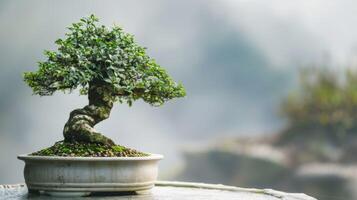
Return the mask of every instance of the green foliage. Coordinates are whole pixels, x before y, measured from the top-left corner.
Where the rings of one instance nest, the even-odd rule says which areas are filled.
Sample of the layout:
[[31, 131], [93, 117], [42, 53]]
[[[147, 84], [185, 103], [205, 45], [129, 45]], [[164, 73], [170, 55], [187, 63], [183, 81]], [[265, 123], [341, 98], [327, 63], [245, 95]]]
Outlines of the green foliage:
[[357, 134], [357, 73], [348, 70], [343, 78], [338, 76], [339, 74], [332, 71], [324, 70], [306, 70], [301, 73], [301, 89], [299, 92], [291, 94], [284, 102], [282, 105], [282, 112], [288, 120], [288, 125], [287, 134], [294, 134], [301, 137], [305, 136], [314, 137], [313, 135], [320, 134], [322, 138], [326, 138], [331, 141], [337, 142], [349, 137]]
[[80, 86], [81, 94], [87, 94], [89, 87], [93, 84], [109, 85], [112, 90], [111, 96], [116, 96], [116, 100], [120, 102], [127, 102], [130, 106], [133, 101], [142, 98], [145, 102], [155, 105], [161, 105], [167, 100], [177, 97], [181, 97], [185, 96], [185, 91], [182, 85], [174, 82], [169, 76], [163, 68], [147, 55], [145, 49], [135, 43], [133, 36], [123, 31], [121, 27], [115, 26], [110, 29], [102, 25], [98, 25], [98, 19], [93, 14], [90, 17], [81, 19], [79, 23], [74, 23], [69, 27], [69, 31], [64, 39], [59, 39], [55, 42], [58, 46], [58, 51], [45, 51], [46, 61], [40, 62], [38, 71], [34, 72], [25, 72], [24, 79], [33, 90], [34, 94], [45, 95], [51, 95], [56, 91], [71, 91]]

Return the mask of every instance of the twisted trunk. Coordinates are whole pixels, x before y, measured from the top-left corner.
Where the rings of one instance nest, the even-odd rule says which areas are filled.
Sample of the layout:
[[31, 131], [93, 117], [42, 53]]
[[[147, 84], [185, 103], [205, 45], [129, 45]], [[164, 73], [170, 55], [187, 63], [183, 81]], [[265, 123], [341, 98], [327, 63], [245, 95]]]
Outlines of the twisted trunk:
[[94, 127], [96, 124], [108, 118], [111, 110], [113, 106], [114, 98], [111, 91], [110, 87], [100, 82], [96, 81], [92, 81], [89, 86], [88, 95], [89, 104], [83, 108], [74, 110], [70, 113], [70, 117], [66, 124], [65, 123], [63, 134], [66, 142], [72, 142], [76, 141], [79, 142], [98, 143], [108, 145], [114, 145], [115, 143], [110, 139], [95, 130]]

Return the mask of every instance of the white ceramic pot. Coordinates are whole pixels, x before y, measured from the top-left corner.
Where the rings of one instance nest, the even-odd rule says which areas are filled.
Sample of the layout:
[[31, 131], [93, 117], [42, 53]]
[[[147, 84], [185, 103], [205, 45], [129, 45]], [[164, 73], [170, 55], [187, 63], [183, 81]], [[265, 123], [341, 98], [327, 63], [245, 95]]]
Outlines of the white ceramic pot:
[[162, 159], [163, 155], [153, 154], [146, 157], [73, 157], [41, 156], [21, 155], [17, 158], [25, 162], [24, 176], [26, 184], [29, 190], [34, 192], [39, 191], [55, 196], [84, 196], [88, 195], [92, 192], [118, 192], [141, 191], [148, 190], [153, 187], [158, 175], [158, 161]]

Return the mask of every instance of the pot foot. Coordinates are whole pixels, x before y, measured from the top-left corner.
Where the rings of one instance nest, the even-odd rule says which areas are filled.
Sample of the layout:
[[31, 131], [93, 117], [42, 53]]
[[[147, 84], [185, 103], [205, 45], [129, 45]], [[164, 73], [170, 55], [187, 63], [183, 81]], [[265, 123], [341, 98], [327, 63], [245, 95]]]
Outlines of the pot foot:
[[53, 191], [44, 191], [44, 194], [46, 194], [50, 196], [59, 197], [79, 197], [88, 196], [92, 193], [90, 192], [69, 192]]
[[28, 189], [28, 193], [31, 194], [40, 194], [40, 191], [38, 190], [32, 189]]
[[152, 190], [150, 189], [146, 190], [142, 190], [134, 192], [139, 195], [147, 195], [152, 193]]

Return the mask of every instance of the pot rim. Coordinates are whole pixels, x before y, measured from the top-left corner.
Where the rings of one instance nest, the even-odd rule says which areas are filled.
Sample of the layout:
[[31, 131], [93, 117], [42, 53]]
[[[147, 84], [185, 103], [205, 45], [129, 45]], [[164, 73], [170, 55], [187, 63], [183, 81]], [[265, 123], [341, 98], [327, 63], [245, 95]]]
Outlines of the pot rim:
[[160, 160], [164, 158], [164, 156], [160, 154], [155, 154], [149, 153], [148, 152], [149, 156], [135, 157], [74, 157], [54, 156], [35, 156], [28, 154], [22, 154], [17, 156], [18, 159], [25, 161], [29, 160], [48, 161], [46, 160], [53, 161], [130, 161], [149, 160]]

